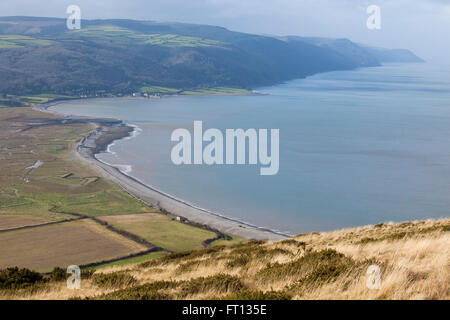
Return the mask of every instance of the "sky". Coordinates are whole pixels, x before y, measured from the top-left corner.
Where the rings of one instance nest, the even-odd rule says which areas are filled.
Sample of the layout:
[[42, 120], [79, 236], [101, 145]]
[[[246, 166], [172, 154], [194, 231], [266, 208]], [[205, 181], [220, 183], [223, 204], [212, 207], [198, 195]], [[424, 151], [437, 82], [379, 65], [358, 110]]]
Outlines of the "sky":
[[[426, 60], [432, 62], [450, 64], [450, 0], [0, 0], [0, 16], [28, 16], [67, 17], [66, 10], [69, 5], [78, 5], [81, 9], [82, 19], [128, 18], [132, 19], [183, 22], [222, 26], [231, 30], [259, 34], [313, 36], [339, 38], [347, 38], [353, 41], [370, 45], [391, 48], [404, 48], [409, 49]], [[371, 5], [378, 5], [381, 10], [381, 30], [369, 30], [365, 24], [369, 16], [366, 9]]]

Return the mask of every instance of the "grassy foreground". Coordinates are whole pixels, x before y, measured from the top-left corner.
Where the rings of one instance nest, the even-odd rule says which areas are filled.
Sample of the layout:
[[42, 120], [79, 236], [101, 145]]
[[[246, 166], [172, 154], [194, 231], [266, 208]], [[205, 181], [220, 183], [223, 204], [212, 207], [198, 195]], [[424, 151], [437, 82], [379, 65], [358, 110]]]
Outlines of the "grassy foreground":
[[[28, 286], [0, 290], [0, 298], [7, 299], [219, 299], [433, 299], [449, 299], [449, 269], [450, 219], [409, 222], [400, 224], [389, 223], [325, 233], [313, 233], [274, 243], [254, 241], [227, 247], [223, 246], [172, 254], [125, 266], [116, 266], [85, 273], [80, 290], [68, 290], [64, 280], [56, 281], [41, 279]], [[377, 265], [381, 270], [380, 289], [368, 289], [366, 282], [368, 278], [367, 271], [370, 265]]]

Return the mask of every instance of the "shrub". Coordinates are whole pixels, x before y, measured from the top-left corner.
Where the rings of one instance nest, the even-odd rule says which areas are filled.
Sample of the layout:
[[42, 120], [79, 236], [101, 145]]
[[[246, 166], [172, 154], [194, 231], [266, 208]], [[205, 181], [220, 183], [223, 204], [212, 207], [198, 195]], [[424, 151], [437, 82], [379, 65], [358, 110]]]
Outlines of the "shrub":
[[158, 281], [151, 283], [119, 290], [102, 296], [98, 299], [115, 300], [168, 300], [172, 298], [172, 296], [164, 292], [159, 291], [164, 290], [175, 288], [180, 284], [178, 282]]
[[82, 269], [81, 272], [81, 279], [88, 279], [92, 278], [92, 277], [94, 274], [96, 270], [94, 269]]
[[262, 246], [248, 246], [246, 247], [242, 247], [234, 248], [228, 256], [230, 260], [225, 264], [229, 268], [246, 267], [250, 262], [255, 261], [259, 261], [262, 259], [269, 259], [277, 255], [287, 255], [291, 256], [293, 254], [289, 251], [281, 248], [268, 249]]
[[176, 253], [169, 254], [157, 259], [153, 259], [149, 261], [144, 262], [139, 265], [142, 268], [152, 267], [160, 265], [163, 265], [174, 262], [187, 261], [185, 260], [199, 258], [206, 255], [211, 255], [219, 252], [223, 250], [227, 246], [218, 246], [216, 247], [208, 248], [197, 250], [180, 252]]
[[20, 269], [17, 267], [12, 267], [0, 270], [0, 289], [17, 289], [31, 286], [39, 282], [43, 282], [43, 277], [40, 273], [32, 271], [28, 269], [24, 268]]
[[330, 282], [336, 279], [340, 275], [344, 273], [349, 270], [348, 265], [343, 263], [339, 263], [335, 265], [327, 264], [318, 266], [318, 267], [304, 278], [299, 281], [299, 284], [304, 284], [306, 285], [315, 283], [320, 284]]
[[230, 294], [223, 297], [220, 299], [227, 300], [291, 300], [292, 296], [286, 292], [282, 291], [270, 291], [266, 292], [249, 290], [244, 289]]
[[213, 290], [216, 292], [223, 293], [234, 292], [240, 290], [244, 288], [244, 286], [239, 278], [232, 276], [224, 274], [220, 274], [204, 278], [200, 277], [183, 283], [182, 282], [180, 295], [183, 297]]
[[[345, 268], [353, 266], [355, 264], [353, 260], [331, 249], [326, 249], [319, 251], [310, 251], [300, 258], [291, 262], [282, 264], [278, 263], [269, 264], [263, 269], [259, 271], [258, 276], [265, 279], [274, 280], [281, 280], [290, 277], [301, 279], [310, 276], [314, 279], [321, 279], [325, 278], [329, 280], [331, 276], [335, 276]], [[325, 274], [330, 274], [330, 277], [321, 277]], [[333, 267], [337, 267], [336, 272], [333, 272]]]
[[49, 279], [52, 281], [61, 281], [66, 280], [68, 275], [67, 274], [66, 270], [63, 269], [59, 267], [55, 267], [49, 276]]
[[115, 273], [101, 274], [97, 274], [93, 275], [92, 280], [95, 285], [101, 288], [117, 288], [134, 285], [137, 283], [137, 280], [132, 276], [123, 272], [113, 272]]

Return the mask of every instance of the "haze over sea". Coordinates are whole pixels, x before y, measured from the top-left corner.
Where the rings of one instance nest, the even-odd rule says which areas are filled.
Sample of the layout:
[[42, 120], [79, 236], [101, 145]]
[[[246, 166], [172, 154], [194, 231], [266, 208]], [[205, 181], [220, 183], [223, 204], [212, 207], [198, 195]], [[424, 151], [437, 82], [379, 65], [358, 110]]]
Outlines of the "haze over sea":
[[[111, 152], [98, 155], [99, 160], [115, 165], [144, 182], [165, 192], [204, 208], [257, 225], [293, 234], [319, 231], [391, 221], [399, 221], [450, 216], [450, 70], [427, 64], [394, 64], [381, 67], [325, 73], [271, 87], [256, 89], [266, 95], [232, 96], [183, 96], [158, 99], [127, 98], [119, 99], [100, 99], [63, 103], [50, 109], [70, 114], [119, 118], [143, 130], [134, 138], [117, 141], [108, 148]], [[260, 176], [259, 165], [200, 165], [173, 165], [169, 155], [175, 143], [170, 140], [172, 130], [180, 128], [192, 129], [194, 120], [202, 120], [204, 128], [232, 129], [239, 128], [280, 128], [280, 170], [276, 176]]]

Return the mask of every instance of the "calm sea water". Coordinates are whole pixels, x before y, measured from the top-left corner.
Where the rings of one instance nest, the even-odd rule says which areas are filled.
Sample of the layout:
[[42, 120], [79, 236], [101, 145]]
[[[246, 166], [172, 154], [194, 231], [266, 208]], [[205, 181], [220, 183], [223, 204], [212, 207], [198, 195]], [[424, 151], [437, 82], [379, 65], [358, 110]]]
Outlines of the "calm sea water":
[[[72, 114], [120, 118], [126, 122], [137, 125], [142, 131], [136, 137], [119, 141], [110, 147], [111, 152], [98, 155], [101, 160], [116, 165], [133, 176], [168, 193], [202, 207], [261, 226], [295, 234], [391, 221], [446, 217], [450, 216], [450, 71], [427, 64], [405, 64], [327, 73], [257, 90], [268, 95], [238, 96], [176, 97], [157, 99], [103, 99], [65, 103], [53, 108], [58, 111]], [[280, 170], [277, 176], [259, 176], [259, 166], [174, 166], [170, 159], [170, 151], [174, 144], [170, 140], [171, 132], [178, 127], [192, 130], [194, 120], [202, 120], [204, 128], [280, 128]]]

